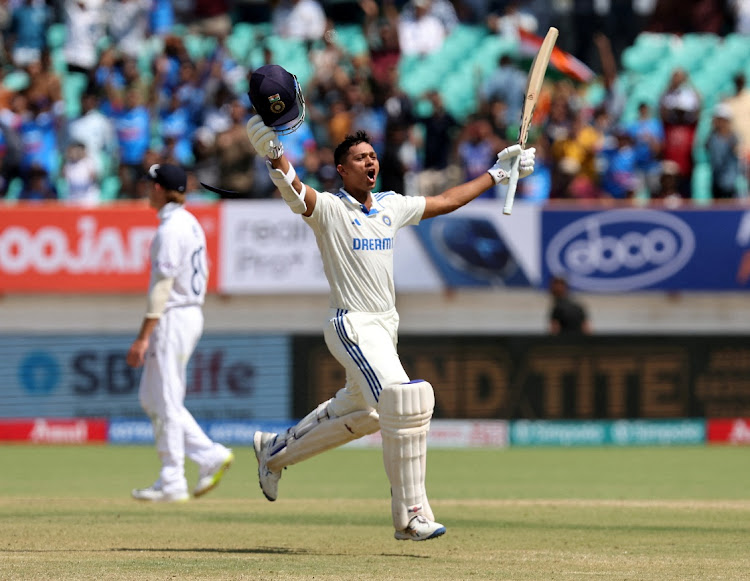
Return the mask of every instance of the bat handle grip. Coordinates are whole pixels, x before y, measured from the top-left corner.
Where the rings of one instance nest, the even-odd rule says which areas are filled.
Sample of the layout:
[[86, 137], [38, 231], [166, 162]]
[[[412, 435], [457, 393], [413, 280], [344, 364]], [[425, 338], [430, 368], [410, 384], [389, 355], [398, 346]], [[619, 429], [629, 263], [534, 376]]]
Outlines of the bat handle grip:
[[511, 168], [507, 190], [503, 210], [503, 214], [510, 215], [511, 213], [519, 177], [520, 154], [511, 161]]

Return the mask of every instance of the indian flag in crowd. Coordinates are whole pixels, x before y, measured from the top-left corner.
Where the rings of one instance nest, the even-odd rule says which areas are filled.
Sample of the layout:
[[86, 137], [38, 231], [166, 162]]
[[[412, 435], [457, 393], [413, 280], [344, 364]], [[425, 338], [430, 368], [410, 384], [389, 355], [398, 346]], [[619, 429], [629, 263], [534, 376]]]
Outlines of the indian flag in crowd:
[[[555, 46], [550, 58], [550, 64], [560, 72], [580, 82], [590, 82], [595, 76], [594, 71], [573, 55]], [[544, 38], [520, 28], [518, 30], [521, 54], [532, 58], [537, 54]]]

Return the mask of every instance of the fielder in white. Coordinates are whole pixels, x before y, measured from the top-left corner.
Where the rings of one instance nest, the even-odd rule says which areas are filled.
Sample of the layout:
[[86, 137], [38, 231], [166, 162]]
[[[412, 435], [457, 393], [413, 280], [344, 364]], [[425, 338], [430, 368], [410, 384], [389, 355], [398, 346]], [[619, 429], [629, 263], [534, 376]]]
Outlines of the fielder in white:
[[232, 451], [207, 436], [184, 405], [187, 364], [203, 332], [203, 307], [208, 277], [205, 233], [196, 218], [184, 208], [187, 176], [182, 168], [167, 163], [150, 167], [149, 203], [158, 213], [160, 223], [151, 245], [151, 268], [147, 310], [138, 335], [127, 353], [127, 363], [134, 367], [144, 366], [141, 378], [139, 394], [141, 405], [152, 421], [156, 446], [161, 462], [159, 478], [150, 487], [132, 490], [133, 498], [146, 501], [183, 502], [190, 498], [184, 467], [185, 455], [199, 465], [199, 480], [192, 493], [196, 497], [206, 493], [217, 485], [235, 458]]
[[520, 176], [528, 176], [534, 169], [534, 149], [523, 150], [519, 144], [501, 151], [494, 166], [482, 176], [432, 197], [406, 197], [393, 192], [373, 193], [379, 171], [379, 160], [364, 131], [349, 136], [335, 149], [335, 162], [344, 187], [336, 193], [318, 192], [300, 181], [284, 153], [278, 133], [268, 126], [293, 123], [291, 112], [304, 116], [304, 106], [295, 77], [275, 65], [267, 65], [259, 78], [251, 79], [250, 95], [257, 113], [247, 122], [248, 135], [258, 154], [268, 157], [267, 168], [283, 199], [314, 230], [330, 289], [330, 310], [324, 334], [329, 350], [346, 369], [346, 385], [285, 433], [255, 432], [254, 446], [259, 465], [259, 483], [266, 498], [276, 501], [282, 468], [381, 429], [385, 470], [391, 485], [393, 521], [396, 539], [421, 541], [441, 536], [447, 529], [435, 520], [425, 489], [426, 439], [434, 406], [433, 387], [423, 379], [411, 380], [401, 365], [396, 348], [399, 317], [396, 310], [393, 274], [393, 250], [396, 233], [402, 227], [458, 209], [498, 183], [508, 181], [512, 159], [520, 154]]

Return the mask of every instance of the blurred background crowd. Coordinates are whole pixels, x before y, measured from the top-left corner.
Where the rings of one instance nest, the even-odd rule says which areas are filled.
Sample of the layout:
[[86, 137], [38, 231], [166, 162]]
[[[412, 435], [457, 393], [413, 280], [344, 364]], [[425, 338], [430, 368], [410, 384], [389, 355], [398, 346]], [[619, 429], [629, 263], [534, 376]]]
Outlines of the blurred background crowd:
[[251, 105], [246, 92], [251, 71], [266, 63], [278, 63], [297, 75], [308, 105], [304, 126], [284, 139], [285, 150], [303, 180], [320, 190], [339, 188], [332, 150], [348, 132], [367, 130], [382, 161], [379, 189], [428, 196], [487, 171], [499, 150], [516, 140], [529, 63], [549, 26], [559, 27], [558, 54], [553, 60], [528, 144], [537, 147], [537, 171], [519, 185], [518, 198], [541, 203], [555, 199], [655, 201], [676, 205], [688, 200], [705, 203], [746, 197], [750, 138], [750, 94], [744, 83], [750, 67], [750, 0], [295, 0], [0, 0], [0, 195], [8, 200], [65, 200], [89, 205], [143, 197], [143, 175], [153, 162], [179, 162], [190, 171], [193, 200], [218, 199], [199, 185], [199, 181], [238, 193], [228, 197], [267, 198], [276, 195], [263, 164], [252, 149], [244, 131]]

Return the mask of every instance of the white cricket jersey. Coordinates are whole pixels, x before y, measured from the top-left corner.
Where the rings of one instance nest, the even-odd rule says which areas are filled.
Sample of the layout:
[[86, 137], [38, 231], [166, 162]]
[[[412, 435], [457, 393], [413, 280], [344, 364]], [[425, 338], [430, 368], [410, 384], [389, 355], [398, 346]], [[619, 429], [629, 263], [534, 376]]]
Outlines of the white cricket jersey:
[[191, 305], [203, 305], [205, 298], [208, 275], [205, 233], [197, 219], [180, 204], [172, 202], [165, 205], [158, 213], [160, 223], [151, 245], [151, 269], [149, 294], [158, 279], [170, 277], [175, 279], [166, 304], [166, 309]]
[[330, 286], [330, 307], [362, 312], [385, 312], [395, 308], [395, 290], [393, 276], [393, 245], [397, 231], [404, 226], [418, 224], [424, 214], [425, 197], [406, 197], [391, 191], [372, 194], [373, 201], [370, 212], [342, 188], [338, 193], [319, 192], [312, 216], [303, 218], [314, 231], [322, 259], [325, 273]]

